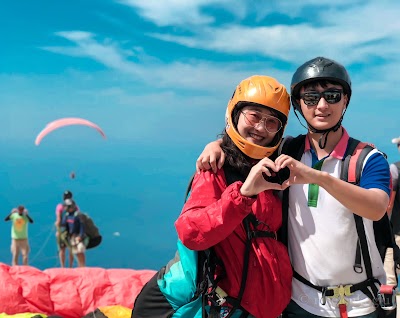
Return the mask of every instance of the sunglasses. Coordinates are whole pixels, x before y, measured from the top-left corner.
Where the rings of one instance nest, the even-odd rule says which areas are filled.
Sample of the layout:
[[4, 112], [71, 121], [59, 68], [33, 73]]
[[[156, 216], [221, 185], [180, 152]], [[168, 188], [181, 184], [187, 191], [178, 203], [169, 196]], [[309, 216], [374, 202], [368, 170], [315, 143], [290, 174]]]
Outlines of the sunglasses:
[[255, 127], [259, 124], [262, 123], [264, 128], [270, 133], [275, 133], [279, 131], [282, 127], [282, 123], [278, 118], [271, 116], [263, 116], [263, 114], [257, 111], [249, 111], [245, 112], [243, 111], [241, 112], [244, 116], [245, 123], [249, 126]]
[[332, 104], [338, 103], [342, 98], [343, 91], [341, 90], [336, 89], [334, 90], [328, 90], [321, 92], [314, 91], [306, 92], [300, 95], [300, 98], [303, 99], [304, 103], [308, 106], [313, 106], [317, 105], [322, 97], [324, 98], [327, 103]]

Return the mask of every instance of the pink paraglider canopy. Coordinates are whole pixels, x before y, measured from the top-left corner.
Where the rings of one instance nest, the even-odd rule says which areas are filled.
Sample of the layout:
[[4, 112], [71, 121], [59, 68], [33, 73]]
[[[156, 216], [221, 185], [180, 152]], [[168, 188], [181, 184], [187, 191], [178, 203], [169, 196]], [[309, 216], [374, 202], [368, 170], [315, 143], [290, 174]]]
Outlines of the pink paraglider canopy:
[[144, 285], [157, 273], [153, 270], [109, 269], [97, 267], [67, 268], [50, 268], [42, 271], [30, 266], [9, 266], [0, 262], [0, 275], [1, 279], [0, 290], [0, 317], [4, 317], [2, 313], [10, 315], [26, 313], [42, 313], [48, 315], [56, 315], [66, 318], [82, 317], [98, 307], [105, 306], [119, 305], [129, 308], [133, 308], [134, 302]]
[[103, 131], [99, 126], [88, 120], [80, 118], [63, 118], [61, 119], [55, 120], [47, 124], [45, 128], [38, 134], [35, 140], [35, 145], [39, 145], [42, 139], [48, 134], [53, 131], [57, 129], [65, 126], [76, 125], [82, 125], [90, 127], [95, 129], [104, 137], [102, 138], [106, 138], [106, 136]]

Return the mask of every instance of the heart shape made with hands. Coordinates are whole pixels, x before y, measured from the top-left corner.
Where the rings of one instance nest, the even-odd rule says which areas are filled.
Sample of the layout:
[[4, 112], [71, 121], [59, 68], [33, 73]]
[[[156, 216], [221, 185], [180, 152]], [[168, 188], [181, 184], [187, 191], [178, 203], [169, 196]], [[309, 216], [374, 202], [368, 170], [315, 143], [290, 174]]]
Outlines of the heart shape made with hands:
[[265, 180], [271, 183], [276, 183], [281, 184], [288, 179], [289, 179], [290, 175], [290, 170], [288, 167], [284, 167], [277, 172], [271, 171], [271, 176], [268, 176], [264, 173], [262, 173], [263, 176]]

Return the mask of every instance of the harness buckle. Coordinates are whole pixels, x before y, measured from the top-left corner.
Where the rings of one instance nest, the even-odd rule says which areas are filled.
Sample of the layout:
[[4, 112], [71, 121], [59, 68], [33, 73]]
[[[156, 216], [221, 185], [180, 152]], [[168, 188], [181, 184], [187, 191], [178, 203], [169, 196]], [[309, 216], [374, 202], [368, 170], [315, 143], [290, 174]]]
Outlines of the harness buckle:
[[215, 290], [215, 294], [217, 299], [215, 300], [218, 305], [221, 306], [226, 302], [226, 298], [228, 295], [223, 289], [218, 286], [217, 286]]
[[326, 297], [327, 287], [322, 287], [322, 295], [320, 301], [321, 305], [325, 305], [326, 303]]
[[328, 296], [326, 297], [335, 298], [339, 298], [338, 306], [339, 305], [343, 304], [345, 305], [348, 303], [344, 297], [345, 296], [349, 296], [353, 294], [351, 291], [351, 287], [354, 285], [349, 284], [351, 285], [340, 285], [332, 287], [327, 287], [327, 290], [333, 290], [333, 294], [334, 293], [332, 296]]
[[377, 294], [377, 299], [380, 307], [384, 310], [392, 310], [396, 308], [396, 295], [395, 286], [385, 285], [381, 285], [380, 289]]

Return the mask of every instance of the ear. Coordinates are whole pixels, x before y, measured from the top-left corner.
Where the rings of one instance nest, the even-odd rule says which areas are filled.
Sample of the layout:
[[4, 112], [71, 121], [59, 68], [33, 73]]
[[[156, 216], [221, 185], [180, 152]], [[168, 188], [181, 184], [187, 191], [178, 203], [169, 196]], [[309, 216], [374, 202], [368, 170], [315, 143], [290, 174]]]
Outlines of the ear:
[[348, 95], [346, 93], [343, 97], [345, 102], [346, 107], [345, 107], [346, 109], [349, 101]]

